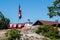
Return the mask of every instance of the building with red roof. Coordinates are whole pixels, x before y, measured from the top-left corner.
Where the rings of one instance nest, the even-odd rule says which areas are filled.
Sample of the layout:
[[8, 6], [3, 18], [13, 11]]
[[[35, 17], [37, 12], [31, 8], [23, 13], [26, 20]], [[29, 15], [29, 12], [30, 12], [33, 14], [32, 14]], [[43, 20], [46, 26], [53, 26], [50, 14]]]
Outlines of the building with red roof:
[[48, 21], [42, 20], [38, 20], [32, 25], [44, 25], [42, 24], [47, 25], [54, 26], [58, 25], [58, 21]]

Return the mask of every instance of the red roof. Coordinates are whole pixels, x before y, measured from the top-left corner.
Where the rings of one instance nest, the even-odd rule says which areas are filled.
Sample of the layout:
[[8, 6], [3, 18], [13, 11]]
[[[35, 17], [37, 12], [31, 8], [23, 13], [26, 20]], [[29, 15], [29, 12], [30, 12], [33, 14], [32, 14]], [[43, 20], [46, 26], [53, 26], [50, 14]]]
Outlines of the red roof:
[[55, 23], [55, 25], [59, 23], [56, 21], [49, 21], [39, 20], [35, 23], [33, 24], [35, 24], [39, 22], [40, 23], [47, 25], [54, 25]]
[[40, 22], [44, 24], [49, 25], [58, 24], [58, 22], [56, 21], [45, 21], [41, 20]]

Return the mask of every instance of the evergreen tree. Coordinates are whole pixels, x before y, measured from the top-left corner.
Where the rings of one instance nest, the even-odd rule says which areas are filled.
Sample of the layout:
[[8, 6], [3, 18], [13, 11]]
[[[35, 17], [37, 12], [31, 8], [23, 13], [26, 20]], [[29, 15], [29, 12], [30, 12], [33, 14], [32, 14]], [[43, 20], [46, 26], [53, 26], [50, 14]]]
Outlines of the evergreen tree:
[[1, 11], [0, 13], [0, 29], [4, 29], [8, 28], [8, 26], [10, 22], [10, 21], [7, 17], [6, 19], [2, 13]]

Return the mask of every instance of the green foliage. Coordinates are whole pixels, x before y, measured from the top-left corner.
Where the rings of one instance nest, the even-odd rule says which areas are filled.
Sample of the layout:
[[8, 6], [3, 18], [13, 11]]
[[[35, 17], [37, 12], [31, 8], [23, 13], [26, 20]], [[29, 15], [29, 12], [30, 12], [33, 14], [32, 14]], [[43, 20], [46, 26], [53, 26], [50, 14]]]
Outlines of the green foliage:
[[50, 14], [48, 14], [51, 19], [52, 17], [57, 15], [60, 16], [60, 0], [56, 0], [53, 2], [53, 6], [48, 7], [49, 13]]
[[6, 19], [2, 13], [1, 11], [0, 13], [0, 29], [4, 29], [9, 28], [7, 26], [9, 25], [10, 21], [7, 17]]
[[45, 32], [49, 31], [49, 26], [47, 25], [40, 25], [36, 31], [34, 31], [38, 34], [41, 32]]
[[[39, 27], [38, 28], [36, 31], [37, 34], [42, 33], [42, 35], [43, 35], [52, 39], [55, 39], [53, 38], [58, 39], [60, 38], [60, 34], [58, 34], [58, 28], [56, 27], [46, 25], [42, 25]], [[44, 31], [41, 31], [42, 30]]]
[[49, 28], [51, 28], [47, 25], [41, 25], [40, 28], [42, 30], [45, 32], [49, 31]]
[[[48, 34], [46, 33], [47, 36], [50, 37], [52, 40], [53, 38], [57, 38], [57, 37], [59, 38], [60, 35], [58, 34], [58, 28], [57, 27], [53, 27], [51, 26], [50, 29], [49, 29]], [[48, 35], [48, 34], [50, 34]], [[59, 35], [59, 36], [58, 35]]]
[[12, 29], [8, 31], [6, 32], [8, 33], [5, 33], [8, 38], [8, 40], [16, 40], [17, 36], [18, 37], [20, 38], [21, 34], [20, 36], [20, 31], [17, 29]]
[[60, 34], [56, 34], [55, 36], [57, 39], [60, 38]]
[[34, 31], [38, 34], [40, 33], [40, 30], [38, 29]]

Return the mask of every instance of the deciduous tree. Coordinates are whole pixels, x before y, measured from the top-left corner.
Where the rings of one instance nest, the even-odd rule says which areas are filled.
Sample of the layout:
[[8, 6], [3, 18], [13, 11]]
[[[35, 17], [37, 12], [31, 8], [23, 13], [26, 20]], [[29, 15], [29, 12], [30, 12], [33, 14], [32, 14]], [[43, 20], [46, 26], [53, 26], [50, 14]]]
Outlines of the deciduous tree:
[[49, 6], [48, 8], [49, 12], [49, 14], [48, 14], [51, 19], [53, 16], [58, 16], [56, 15], [60, 16], [60, 0], [56, 0], [53, 2], [53, 6]]

